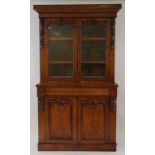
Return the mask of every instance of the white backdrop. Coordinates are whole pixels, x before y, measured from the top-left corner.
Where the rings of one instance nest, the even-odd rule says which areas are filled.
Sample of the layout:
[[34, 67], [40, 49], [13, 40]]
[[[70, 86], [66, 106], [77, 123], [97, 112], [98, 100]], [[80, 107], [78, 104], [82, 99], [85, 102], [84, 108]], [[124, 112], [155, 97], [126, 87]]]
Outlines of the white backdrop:
[[73, 0], [31, 0], [31, 7], [30, 20], [31, 24], [30, 29], [30, 43], [31, 41], [30, 50], [31, 50], [30, 57], [30, 72], [31, 76], [30, 87], [30, 102], [31, 124], [30, 133], [31, 147], [30, 152], [31, 150], [31, 155], [47, 155], [51, 154], [58, 155], [73, 155], [71, 154], [79, 155], [91, 153], [93, 155], [97, 154], [96, 153], [96, 152], [65, 152], [67, 151], [61, 152], [38, 152], [37, 150], [38, 136], [38, 123], [37, 98], [36, 89], [35, 85], [39, 82], [39, 23], [38, 14], [33, 9], [33, 5], [36, 4], [80, 4], [78, 3], [85, 4], [90, 4], [96, 3], [94, 4], [115, 3], [122, 3], [122, 9], [119, 11], [118, 16], [116, 20], [116, 52], [115, 57], [116, 55], [115, 64], [115, 82], [119, 85], [118, 89], [117, 108], [117, 152], [98, 152], [98, 154], [107, 155], [125, 155], [125, 76], [125, 22], [125, 12], [124, 5], [125, 5], [123, 0], [95, 0], [97, 1], [91, 0], [77, 0], [79, 1]]

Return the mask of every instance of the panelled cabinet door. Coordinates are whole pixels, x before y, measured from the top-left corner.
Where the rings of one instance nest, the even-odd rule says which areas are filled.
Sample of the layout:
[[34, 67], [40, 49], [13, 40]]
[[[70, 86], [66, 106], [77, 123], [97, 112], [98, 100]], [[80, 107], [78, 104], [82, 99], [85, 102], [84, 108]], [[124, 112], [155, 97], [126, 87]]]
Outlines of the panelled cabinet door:
[[46, 129], [46, 136], [47, 142], [54, 143], [74, 143], [76, 139], [76, 111], [75, 106], [74, 99], [68, 98], [57, 97], [55, 98], [47, 98], [45, 102], [45, 113]]
[[108, 99], [102, 98], [80, 98], [79, 101], [79, 122], [79, 135], [81, 143], [85, 144], [94, 143], [106, 143], [108, 140], [108, 134], [109, 136], [108, 130], [108, 126], [109, 122], [108, 118], [109, 116]]

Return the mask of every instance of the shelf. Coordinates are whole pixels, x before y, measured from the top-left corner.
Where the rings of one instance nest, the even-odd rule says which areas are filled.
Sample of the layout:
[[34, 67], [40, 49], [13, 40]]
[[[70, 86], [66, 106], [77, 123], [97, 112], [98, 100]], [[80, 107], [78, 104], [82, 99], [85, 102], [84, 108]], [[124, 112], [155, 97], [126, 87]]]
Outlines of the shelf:
[[99, 79], [104, 78], [106, 77], [102, 76], [83, 76], [80, 78], [84, 79], [82, 78], [87, 78], [88, 80], [88, 78], [92, 79], [93, 78], [98, 78], [96, 79], [101, 78]]
[[66, 80], [66, 78], [71, 79], [73, 77], [71, 76], [49, 76], [49, 78], [57, 79], [61, 79], [65, 78]]
[[86, 63], [89, 64], [105, 64], [105, 61], [81, 61], [81, 63], [86, 64]]
[[50, 64], [72, 64], [74, 62], [72, 61], [49, 61]]
[[53, 41], [60, 40], [60, 41], [67, 40], [73, 40], [73, 38], [65, 37], [49, 37], [49, 40], [52, 40], [50, 41], [55, 40]]
[[103, 37], [82, 37], [81, 40], [105, 40], [105, 38]]

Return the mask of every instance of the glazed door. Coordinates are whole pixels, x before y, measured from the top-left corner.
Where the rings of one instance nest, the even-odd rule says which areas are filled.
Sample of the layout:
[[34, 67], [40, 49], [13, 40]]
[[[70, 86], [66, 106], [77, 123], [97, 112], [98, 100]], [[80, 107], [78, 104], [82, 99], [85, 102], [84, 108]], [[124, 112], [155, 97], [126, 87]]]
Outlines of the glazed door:
[[61, 80], [73, 81], [74, 79], [74, 48], [75, 44], [74, 40], [75, 36], [75, 29], [71, 21], [65, 20], [54, 20], [48, 19], [50, 20], [46, 20], [46, 31], [45, 36], [46, 34], [46, 63], [47, 61], [46, 68], [46, 79], [48, 79], [48, 81], [63, 81]]
[[76, 139], [76, 106], [75, 99], [69, 98], [58, 97], [55, 97], [51, 98], [47, 98], [45, 102], [45, 112], [46, 130], [46, 138], [47, 142], [52, 143], [75, 143]]
[[99, 21], [95, 20], [89, 21], [83, 21], [81, 22], [80, 37], [80, 69], [79, 67], [80, 73], [80, 79], [83, 80], [105, 80], [107, 77], [107, 61], [108, 57], [107, 54], [108, 48], [107, 22], [105, 21]]
[[80, 143], [85, 144], [90, 144], [90, 143], [94, 144], [100, 143], [102, 144], [108, 142], [109, 132], [108, 133], [109, 123], [109, 114], [108, 99], [104, 98], [98, 98], [92, 97], [90, 98], [80, 98], [79, 101], [78, 117], [79, 129], [78, 128], [79, 135], [79, 139]]

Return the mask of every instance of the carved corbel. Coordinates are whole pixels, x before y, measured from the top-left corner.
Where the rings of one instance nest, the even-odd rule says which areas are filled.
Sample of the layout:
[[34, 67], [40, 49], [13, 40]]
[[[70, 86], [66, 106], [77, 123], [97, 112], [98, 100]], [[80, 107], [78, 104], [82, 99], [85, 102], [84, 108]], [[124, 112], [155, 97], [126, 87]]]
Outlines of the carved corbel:
[[44, 97], [38, 97], [38, 110], [39, 112], [43, 112], [44, 111], [44, 107], [45, 103], [44, 105], [45, 100], [44, 102]]
[[113, 17], [111, 20], [110, 18], [111, 28], [111, 47], [114, 48], [115, 44], [115, 19]]
[[110, 111], [112, 112], [116, 112], [116, 98], [111, 98], [110, 101]]
[[44, 20], [40, 18], [39, 24], [40, 32], [40, 47], [44, 47]]

